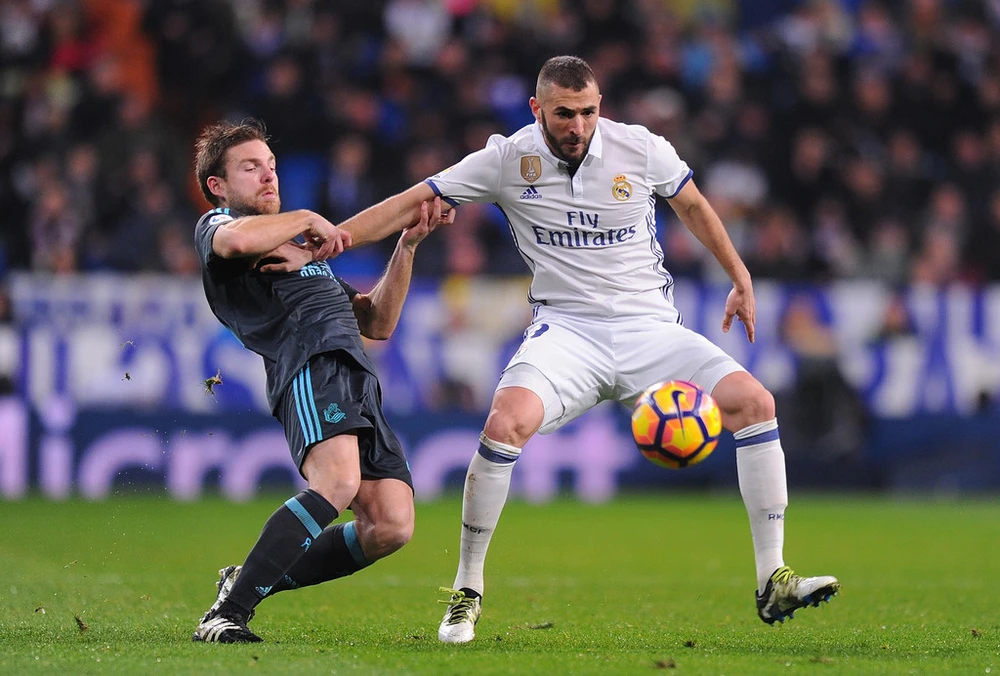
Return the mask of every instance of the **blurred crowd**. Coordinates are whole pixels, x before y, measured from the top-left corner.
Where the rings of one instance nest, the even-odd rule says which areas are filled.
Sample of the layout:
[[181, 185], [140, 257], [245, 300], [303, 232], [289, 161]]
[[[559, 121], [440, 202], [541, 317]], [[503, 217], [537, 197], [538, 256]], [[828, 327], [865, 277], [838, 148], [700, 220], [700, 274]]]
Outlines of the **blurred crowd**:
[[[62, 0], [0, 0], [0, 276], [13, 268], [58, 273], [103, 270], [198, 273], [190, 235], [204, 204], [191, 175], [192, 143], [202, 125], [221, 118], [260, 117], [267, 124], [278, 160], [284, 206], [314, 208], [337, 221], [450, 165], [497, 133], [508, 134], [531, 120], [527, 104], [539, 66], [548, 56], [565, 53], [586, 57], [599, 77], [604, 117], [643, 124], [671, 140], [722, 217], [753, 273], [761, 277], [808, 281], [863, 277], [898, 284], [982, 283], [1000, 279], [1000, 2], [941, 0], [714, 0]], [[428, 238], [417, 261], [417, 275], [524, 274], [500, 214], [491, 207], [466, 206], [447, 235]], [[660, 230], [670, 269], [676, 274], [715, 279], [721, 271], [661, 203]], [[385, 262], [387, 243], [344, 256], [345, 273], [376, 274]]]

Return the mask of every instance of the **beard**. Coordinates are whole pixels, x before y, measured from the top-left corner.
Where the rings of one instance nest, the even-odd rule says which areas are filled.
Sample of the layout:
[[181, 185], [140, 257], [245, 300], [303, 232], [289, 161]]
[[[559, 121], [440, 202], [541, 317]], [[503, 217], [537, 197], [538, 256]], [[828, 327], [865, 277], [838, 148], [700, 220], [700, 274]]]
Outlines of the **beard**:
[[[587, 154], [592, 137], [586, 139], [581, 136], [569, 135], [560, 140], [555, 137], [549, 129], [544, 112], [542, 112], [540, 122], [544, 139], [555, 156], [573, 166], [579, 165]], [[568, 147], [570, 143], [582, 143], [572, 149]]]
[[249, 197], [242, 195], [237, 196], [230, 196], [228, 202], [228, 206], [235, 211], [241, 214], [250, 216], [255, 215], [272, 215], [280, 212], [280, 195], [273, 201], [264, 201], [259, 194]]

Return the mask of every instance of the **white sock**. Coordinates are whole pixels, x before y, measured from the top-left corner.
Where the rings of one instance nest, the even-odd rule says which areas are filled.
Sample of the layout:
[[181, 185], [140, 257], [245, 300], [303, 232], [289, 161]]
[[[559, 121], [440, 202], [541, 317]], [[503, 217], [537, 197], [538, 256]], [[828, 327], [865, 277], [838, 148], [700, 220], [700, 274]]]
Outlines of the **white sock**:
[[738, 477], [740, 490], [749, 517], [754, 548], [758, 586], [758, 592], [762, 592], [772, 572], [783, 565], [784, 518], [788, 500], [784, 456], [780, 443], [776, 418], [766, 422], [751, 425], [735, 433]]
[[480, 447], [470, 463], [466, 478], [463, 502], [461, 546], [459, 564], [454, 584], [454, 589], [469, 588], [482, 595], [484, 591], [484, 567], [487, 550], [508, 495], [514, 465], [522, 449], [488, 439], [483, 433], [480, 437]]

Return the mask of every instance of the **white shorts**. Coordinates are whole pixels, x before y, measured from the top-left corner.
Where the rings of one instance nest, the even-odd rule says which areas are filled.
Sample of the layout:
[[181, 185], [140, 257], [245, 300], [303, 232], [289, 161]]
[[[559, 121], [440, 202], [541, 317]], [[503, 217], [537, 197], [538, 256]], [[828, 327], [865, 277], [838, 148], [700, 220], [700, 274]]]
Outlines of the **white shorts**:
[[504, 370], [497, 388], [522, 387], [535, 392], [543, 402], [545, 413], [539, 433], [548, 434], [605, 400], [616, 400], [630, 407], [645, 389], [656, 382], [677, 379], [693, 382], [710, 393], [724, 376], [745, 369], [720, 348], [701, 335], [674, 322], [651, 318], [605, 319], [567, 315], [542, 306], [526, 332], [522, 344]]

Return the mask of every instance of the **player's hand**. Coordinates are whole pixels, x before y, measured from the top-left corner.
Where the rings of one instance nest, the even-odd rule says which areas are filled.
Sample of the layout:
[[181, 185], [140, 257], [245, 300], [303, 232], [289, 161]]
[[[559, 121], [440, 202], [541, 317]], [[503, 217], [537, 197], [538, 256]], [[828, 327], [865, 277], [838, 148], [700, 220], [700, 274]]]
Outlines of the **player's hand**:
[[312, 214], [309, 228], [305, 233], [306, 244], [313, 249], [314, 255], [313, 260], [324, 260], [335, 257], [351, 246], [352, 240], [351, 234], [347, 231], [339, 228], [318, 214]]
[[756, 318], [755, 301], [752, 286], [748, 285], [744, 288], [734, 287], [728, 295], [725, 308], [725, 314], [722, 324], [723, 333], [728, 333], [731, 328], [734, 318], [738, 318], [744, 325], [749, 340], [752, 344], [755, 339], [755, 324]]
[[442, 224], [450, 224], [454, 222], [457, 210], [453, 208], [442, 214], [444, 206], [440, 197], [435, 197], [433, 202], [423, 201], [420, 207], [420, 218], [417, 223], [403, 230], [400, 239], [403, 245], [414, 248], [429, 234]]
[[314, 260], [314, 250], [309, 246], [293, 241], [289, 241], [261, 256], [255, 267], [261, 272], [268, 273], [281, 273], [296, 272], [300, 270], [306, 265]]

